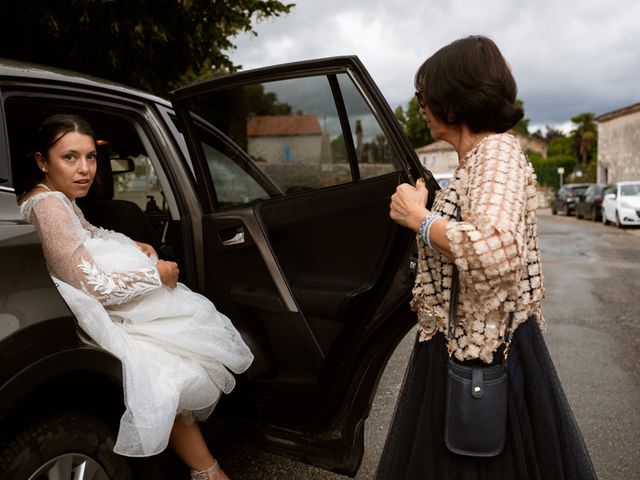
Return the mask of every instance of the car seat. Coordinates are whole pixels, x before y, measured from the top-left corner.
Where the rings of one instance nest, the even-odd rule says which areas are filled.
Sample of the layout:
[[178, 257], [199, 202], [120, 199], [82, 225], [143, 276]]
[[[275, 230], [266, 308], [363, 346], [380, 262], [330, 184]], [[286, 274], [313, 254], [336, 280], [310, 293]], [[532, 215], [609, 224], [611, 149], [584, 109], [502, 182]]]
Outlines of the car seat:
[[98, 156], [96, 175], [92, 185], [87, 195], [83, 198], [79, 198], [76, 202], [83, 212], [86, 219], [93, 225], [125, 234], [133, 240], [149, 244], [159, 253], [161, 245], [159, 236], [149, 219], [138, 205], [131, 201], [114, 199], [114, 184], [110, 158], [105, 154]]

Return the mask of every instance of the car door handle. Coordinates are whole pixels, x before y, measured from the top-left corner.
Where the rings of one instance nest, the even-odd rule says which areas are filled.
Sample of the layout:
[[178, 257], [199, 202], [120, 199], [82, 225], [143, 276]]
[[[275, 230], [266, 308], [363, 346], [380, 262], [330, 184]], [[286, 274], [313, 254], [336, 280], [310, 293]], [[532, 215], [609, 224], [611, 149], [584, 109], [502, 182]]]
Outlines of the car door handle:
[[239, 229], [235, 234], [233, 237], [227, 239], [222, 241], [223, 246], [230, 246], [244, 244], [245, 242], [245, 234], [243, 230]]

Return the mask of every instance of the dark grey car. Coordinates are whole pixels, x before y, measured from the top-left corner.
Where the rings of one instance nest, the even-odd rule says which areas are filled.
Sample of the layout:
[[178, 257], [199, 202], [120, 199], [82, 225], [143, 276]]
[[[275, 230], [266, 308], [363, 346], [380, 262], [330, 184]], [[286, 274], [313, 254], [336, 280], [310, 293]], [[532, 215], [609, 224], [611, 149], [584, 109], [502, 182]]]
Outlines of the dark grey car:
[[584, 193], [591, 184], [586, 183], [566, 184], [560, 187], [551, 202], [551, 211], [554, 216], [559, 212], [563, 212], [566, 216], [573, 215], [575, 210], [575, 206], [579, 196]]
[[602, 202], [605, 194], [611, 186], [607, 184], [591, 184], [584, 192], [578, 196], [575, 206], [575, 212], [576, 218], [587, 218], [593, 221], [601, 221]]
[[[80, 114], [92, 124], [98, 141], [98, 172], [88, 197], [78, 202], [91, 222], [154, 245], [164, 258], [179, 262], [182, 282], [213, 300], [217, 307], [231, 318], [256, 356], [251, 369], [240, 377], [236, 390], [222, 401], [205, 430], [218, 428], [220, 423], [263, 448], [331, 470], [354, 476], [363, 455], [363, 429], [382, 370], [397, 344], [416, 321], [408, 306], [412, 278], [409, 266], [416, 236], [389, 221], [388, 200], [398, 183], [425, 176], [432, 195], [438, 187], [430, 174], [424, 171], [387, 104], [357, 57], [337, 57], [243, 72], [172, 92], [172, 103], [139, 91], [76, 74], [0, 60], [0, 438], [0, 480], [27, 480], [56, 471], [67, 480], [82, 467], [99, 471], [97, 478], [161, 478], [159, 471], [112, 453], [113, 440], [123, 408], [120, 361], [85, 338], [47, 272], [39, 240], [32, 226], [21, 220], [16, 201], [28, 172], [31, 138], [38, 124], [51, 113], [66, 112]], [[353, 134], [358, 120], [364, 128], [362, 137]]]

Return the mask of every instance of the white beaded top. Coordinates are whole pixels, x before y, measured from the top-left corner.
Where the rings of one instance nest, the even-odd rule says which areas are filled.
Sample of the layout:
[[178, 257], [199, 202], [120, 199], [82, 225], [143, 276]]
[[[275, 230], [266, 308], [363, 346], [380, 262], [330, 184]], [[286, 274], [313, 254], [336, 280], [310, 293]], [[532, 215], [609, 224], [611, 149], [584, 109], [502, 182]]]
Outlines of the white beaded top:
[[[539, 304], [544, 295], [536, 217], [537, 200], [535, 175], [516, 138], [509, 134], [496, 134], [486, 137], [467, 153], [447, 187], [437, 192], [432, 210], [438, 212], [446, 219], [455, 220], [457, 207], [461, 207], [461, 222], [449, 222], [446, 233], [459, 273], [460, 288], [455, 337], [451, 344], [455, 356], [460, 360], [477, 359], [491, 363], [494, 353], [500, 345], [509, 313], [515, 311], [513, 329], [534, 314], [544, 329], [545, 324]], [[419, 253], [418, 272], [413, 293], [412, 308], [418, 313], [420, 341], [430, 340], [437, 331], [446, 332], [447, 327], [452, 268], [452, 263], [437, 252], [429, 248], [418, 238]]]

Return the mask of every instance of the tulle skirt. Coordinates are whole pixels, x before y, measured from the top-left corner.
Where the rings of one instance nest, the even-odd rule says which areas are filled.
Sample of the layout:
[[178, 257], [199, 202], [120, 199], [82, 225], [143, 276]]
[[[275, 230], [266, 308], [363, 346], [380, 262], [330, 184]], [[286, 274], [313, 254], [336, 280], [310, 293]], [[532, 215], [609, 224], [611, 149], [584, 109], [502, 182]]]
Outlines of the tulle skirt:
[[396, 409], [376, 475], [377, 480], [587, 480], [597, 478], [583, 440], [567, 401], [536, 320], [531, 318], [515, 331], [508, 363], [509, 379], [507, 433], [505, 449], [499, 456], [491, 458], [472, 458], [451, 453], [444, 444], [444, 422], [447, 354], [445, 337], [441, 332], [428, 342], [416, 342], [397, 403]]
[[143, 295], [125, 304], [105, 308], [100, 302], [54, 277], [56, 286], [78, 320], [79, 325], [91, 340], [117, 357], [122, 362], [125, 406], [114, 450], [118, 454], [135, 457], [156, 455], [166, 448], [176, 415], [183, 415], [190, 419], [204, 420], [210, 415], [222, 393], [228, 393], [235, 387], [235, 379], [231, 372], [241, 373], [251, 365], [253, 356], [230, 320], [216, 309], [209, 300], [180, 284], [174, 289], [163, 287]]

